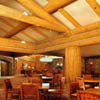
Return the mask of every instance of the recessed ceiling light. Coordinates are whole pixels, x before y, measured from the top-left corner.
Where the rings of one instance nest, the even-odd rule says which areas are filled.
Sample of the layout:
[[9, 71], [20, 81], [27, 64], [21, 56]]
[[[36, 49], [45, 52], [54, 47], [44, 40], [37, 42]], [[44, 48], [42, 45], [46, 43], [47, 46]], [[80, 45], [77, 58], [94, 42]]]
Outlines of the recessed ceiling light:
[[25, 16], [29, 16], [29, 13], [25, 12], [24, 13]]
[[21, 41], [21, 43], [25, 44], [25, 41]]

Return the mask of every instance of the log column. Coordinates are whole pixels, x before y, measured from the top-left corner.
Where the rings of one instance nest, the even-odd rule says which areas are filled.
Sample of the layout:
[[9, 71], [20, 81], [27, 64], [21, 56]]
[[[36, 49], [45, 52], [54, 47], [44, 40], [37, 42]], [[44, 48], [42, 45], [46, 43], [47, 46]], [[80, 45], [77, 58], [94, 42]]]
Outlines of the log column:
[[75, 46], [71, 47], [69, 47], [65, 49], [65, 75], [67, 82], [70, 77], [70, 81], [75, 81], [75, 78], [79, 76], [81, 76], [81, 60], [80, 47], [75, 47], [77, 46], [73, 47]]

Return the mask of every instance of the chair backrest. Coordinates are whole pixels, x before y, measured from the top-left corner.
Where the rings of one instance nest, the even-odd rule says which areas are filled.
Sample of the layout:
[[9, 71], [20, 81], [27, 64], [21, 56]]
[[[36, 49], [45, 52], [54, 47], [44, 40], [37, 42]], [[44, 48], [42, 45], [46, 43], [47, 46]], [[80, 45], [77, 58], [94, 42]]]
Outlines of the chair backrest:
[[46, 75], [48, 77], [53, 77], [53, 73], [47, 72]]
[[84, 90], [85, 90], [85, 87], [84, 78], [78, 77], [76, 78], [76, 82], [80, 83], [79, 84], [79, 87]]
[[83, 77], [85, 79], [92, 79], [93, 78], [91, 74], [84, 74]]
[[27, 84], [27, 83], [23, 84], [21, 86], [21, 98], [22, 100], [26, 98], [27, 99], [34, 99], [39, 100], [39, 93], [38, 86], [36, 85], [34, 85], [30, 83]]
[[77, 82], [72, 82], [68, 81], [67, 86], [68, 92], [68, 96], [69, 100], [72, 100], [72, 94], [77, 92], [77, 90], [81, 89], [79, 87], [79, 83]]
[[31, 81], [32, 79], [32, 83], [41, 83], [41, 81], [42, 81], [40, 77], [32, 77]]
[[56, 87], [56, 85], [59, 86], [61, 82], [61, 78], [64, 76], [61, 74], [55, 74], [53, 78], [53, 83]]
[[77, 91], [77, 100], [100, 100], [100, 95], [96, 94], [83, 91]]
[[72, 93], [76, 93], [78, 89], [79, 90], [80, 90], [79, 83], [77, 82], [72, 82], [70, 85], [70, 92]]
[[11, 89], [12, 89], [12, 85], [10, 79], [6, 79], [4, 80], [5, 88], [6, 90]]

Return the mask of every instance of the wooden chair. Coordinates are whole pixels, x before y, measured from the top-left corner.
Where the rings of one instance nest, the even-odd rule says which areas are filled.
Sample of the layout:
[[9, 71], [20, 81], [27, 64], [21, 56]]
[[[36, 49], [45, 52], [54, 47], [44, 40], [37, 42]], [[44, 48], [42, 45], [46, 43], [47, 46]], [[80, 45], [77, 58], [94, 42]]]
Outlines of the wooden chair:
[[76, 78], [76, 82], [80, 83], [79, 84], [80, 89], [86, 90], [85, 89], [85, 87], [84, 78], [78, 77]]
[[78, 77], [77, 76], [76, 81], [80, 83], [79, 84], [80, 88], [84, 90], [92, 87], [91, 86], [90, 84], [85, 84], [84, 79], [85, 78]]
[[39, 93], [38, 86], [36, 85], [34, 85], [30, 83], [24, 83], [26, 84], [22, 84], [21, 87], [21, 100], [27, 99], [38, 100], [39, 100]]
[[90, 74], [84, 74], [83, 77], [85, 79], [93, 79], [92, 75]]
[[63, 100], [63, 94], [65, 87], [64, 89], [65, 83], [65, 77], [62, 77], [60, 81], [60, 88], [59, 89], [55, 89], [55, 91], [48, 91], [47, 97], [51, 97], [49, 98], [51, 100], [50, 98], [53, 98], [56, 96], [59, 96], [60, 98], [60, 100]]
[[77, 82], [71, 82], [73, 83], [68, 83], [68, 94], [69, 100], [76, 100], [77, 98], [77, 90], [80, 90], [79, 83]]
[[[11, 83], [10, 79], [6, 79], [5, 81], [4, 79], [5, 91], [5, 100], [7, 100], [9, 95], [12, 97], [13, 96], [18, 96], [20, 100], [20, 90], [18, 89], [13, 88]], [[11, 99], [11, 98], [10, 97], [10, 99]]]
[[63, 76], [62, 74], [55, 74], [53, 80], [53, 86], [58, 87], [59, 87], [61, 79]]
[[84, 92], [86, 91], [77, 91], [77, 100], [100, 100], [100, 95], [92, 93]]

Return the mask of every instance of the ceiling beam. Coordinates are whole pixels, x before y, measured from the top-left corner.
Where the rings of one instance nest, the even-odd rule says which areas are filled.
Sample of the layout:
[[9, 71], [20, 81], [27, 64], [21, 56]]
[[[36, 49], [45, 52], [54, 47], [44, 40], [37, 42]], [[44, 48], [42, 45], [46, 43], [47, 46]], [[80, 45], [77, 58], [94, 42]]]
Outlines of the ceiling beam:
[[1, 59], [3, 56], [7, 56], [10, 57], [11, 55], [11, 53], [9, 52], [0, 51], [0, 55]]
[[34, 53], [34, 48], [35, 46], [31, 43], [27, 42], [23, 44], [19, 41], [8, 39], [4, 38], [0, 38], [0, 51], [14, 52], [25, 53], [29, 53], [30, 54]]
[[50, 0], [48, 3], [48, 4], [43, 7], [48, 13], [52, 13], [62, 7], [66, 5], [68, 5], [77, 0]]
[[97, 29], [99, 29], [100, 27], [100, 22], [94, 22], [96, 23], [85, 25], [86, 26], [81, 26], [75, 29], [71, 30], [71, 34], [77, 34], [86, 32], [91, 31]]
[[15, 27], [4, 36], [4, 37], [9, 38], [17, 34], [25, 29], [29, 26], [29, 24], [21, 23], [19, 25]]
[[100, 5], [95, 1], [97, 0], [86, 0], [87, 2], [90, 6], [96, 13], [100, 18]]
[[[81, 33], [81, 34], [86, 32], [98, 29], [100, 29], [100, 22], [98, 22], [84, 26], [81, 26], [75, 29], [71, 30], [71, 34], [75, 35]], [[66, 37], [63, 35], [59, 35], [59, 36], [47, 39], [40, 41], [38, 42], [42, 44], [42, 43], [46, 43], [47, 41], [47, 43], [51, 41], [58, 40], [56, 39], [61, 39], [61, 40], [58, 41], [62, 41], [62, 39], [62, 38]], [[67, 39], [69, 40], [68, 37]], [[51, 44], [53, 45], [52, 42]], [[54, 43], [56, 43], [55, 41]]]
[[39, 41], [31, 35], [29, 35], [31, 34], [24, 31], [20, 32], [25, 35], [36, 42], [37, 41]]
[[59, 32], [65, 32], [65, 30], [62, 26], [54, 24], [51, 23], [47, 21], [34, 16], [28, 15], [30, 16], [26, 16], [25, 17], [24, 12], [19, 11], [5, 6], [1, 5], [0, 6], [0, 16], [3, 16], [18, 20], [19, 21], [20, 21], [30, 24], [37, 26], [38, 26], [48, 29], [53, 30]]
[[69, 13], [63, 9], [59, 9], [58, 11], [67, 19], [76, 27], [80, 27], [81, 26]]
[[68, 43], [61, 44], [52, 46], [53, 47], [48, 47], [44, 49], [43, 48], [41, 49], [34, 50], [36, 51], [34, 52], [38, 54], [39, 53], [49, 52], [47, 51], [61, 50], [66, 48], [70, 46], [85, 46], [97, 44], [100, 44], [100, 36], [96, 36], [96, 37], [87, 38], [85, 39], [72, 42]]
[[[66, 27], [57, 20], [47, 12], [42, 8], [44, 7], [42, 7], [35, 2], [33, 1], [35, 0], [17, 0], [17, 1], [30, 11], [34, 14], [32, 15], [35, 15], [40, 18], [44, 19], [50, 22], [51, 23], [52, 23], [62, 26], [63, 29], [65, 29], [65, 32], [68, 34], [70, 34], [70, 29], [67, 27]], [[34, 5], [34, 6], [33, 7], [33, 5]]]
[[[41, 50], [45, 48], [46, 51], [46, 48], [49, 48], [48, 51], [52, 50], [50, 51], [55, 50], [57, 49], [58, 50], [65, 48], [64, 46], [63, 48], [63, 43], [64, 45], [67, 44], [68, 46], [68, 42], [70, 45], [70, 43], [74, 43], [75, 41], [79, 41], [94, 37], [99, 36], [100, 36], [100, 29], [96, 29], [98, 30], [95, 30], [83, 33], [74, 35], [67, 38], [62, 38], [54, 40], [40, 44], [36, 45], [36, 50]], [[78, 43], [80, 47], [80, 45], [82, 43]], [[57, 45], [59, 48], [56, 48]], [[94, 42], [95, 44], [96, 39]], [[87, 40], [87, 42], [88, 42], [88, 41]], [[55, 47], [55, 48], [54, 49], [54, 47]]]

